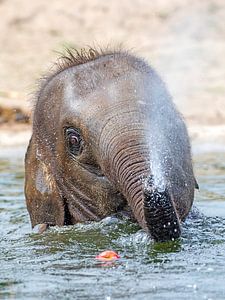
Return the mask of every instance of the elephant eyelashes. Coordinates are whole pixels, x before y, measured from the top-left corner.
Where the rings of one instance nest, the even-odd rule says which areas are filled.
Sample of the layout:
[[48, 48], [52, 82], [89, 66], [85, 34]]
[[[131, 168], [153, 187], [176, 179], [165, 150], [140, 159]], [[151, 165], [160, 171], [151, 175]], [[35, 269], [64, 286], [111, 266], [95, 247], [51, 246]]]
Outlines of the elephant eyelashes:
[[71, 128], [66, 128], [65, 131], [66, 140], [68, 151], [69, 149], [69, 153], [75, 156], [79, 155], [81, 153], [82, 149], [82, 139], [80, 134], [78, 130], [70, 127]]

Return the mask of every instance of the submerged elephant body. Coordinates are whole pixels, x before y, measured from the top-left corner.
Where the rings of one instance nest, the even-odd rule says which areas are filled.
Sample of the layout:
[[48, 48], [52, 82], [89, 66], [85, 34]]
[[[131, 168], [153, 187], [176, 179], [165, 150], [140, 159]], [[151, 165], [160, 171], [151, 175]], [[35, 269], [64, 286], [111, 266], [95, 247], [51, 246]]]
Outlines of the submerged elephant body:
[[33, 132], [25, 159], [26, 163], [25, 195], [32, 225], [42, 224], [62, 226], [92, 220], [99, 220], [107, 216], [123, 210], [130, 210], [133, 216], [144, 229], [156, 240], [162, 241], [180, 237], [180, 222], [184, 220], [191, 208], [194, 196], [195, 180], [193, 173], [189, 141], [187, 131], [182, 118], [175, 108], [163, 82], [148, 64], [136, 57], [123, 52], [99, 53], [91, 48], [88, 52], [74, 53], [69, 52], [67, 57], [63, 58], [63, 63], [58, 70], [44, 81], [37, 96], [33, 118]]

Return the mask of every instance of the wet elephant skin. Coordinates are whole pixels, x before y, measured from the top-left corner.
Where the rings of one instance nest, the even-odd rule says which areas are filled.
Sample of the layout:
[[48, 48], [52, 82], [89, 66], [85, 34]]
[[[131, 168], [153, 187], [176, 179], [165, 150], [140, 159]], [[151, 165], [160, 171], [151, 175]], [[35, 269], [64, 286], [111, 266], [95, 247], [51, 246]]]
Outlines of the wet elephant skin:
[[33, 115], [33, 129], [25, 160], [25, 193], [27, 206], [33, 227], [41, 223], [41, 232], [49, 226], [58, 226], [69, 225], [92, 220], [96, 221], [121, 211], [126, 211], [157, 241], [164, 241], [179, 238], [181, 231], [181, 223], [187, 216], [192, 206], [196, 184], [193, 172], [189, 139], [184, 121], [173, 103], [164, 83], [153, 69], [142, 59], [123, 51], [114, 52], [90, 49], [80, 52], [71, 50], [63, 57], [56, 70], [41, 82], [36, 98]]

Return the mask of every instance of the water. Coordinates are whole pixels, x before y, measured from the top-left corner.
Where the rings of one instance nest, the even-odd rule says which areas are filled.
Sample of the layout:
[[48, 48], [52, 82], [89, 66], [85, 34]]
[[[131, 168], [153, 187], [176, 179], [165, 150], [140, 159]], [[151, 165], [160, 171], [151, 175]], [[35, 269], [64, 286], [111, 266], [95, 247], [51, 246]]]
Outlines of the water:
[[[225, 153], [212, 153], [195, 156], [195, 167], [200, 189], [196, 194], [196, 204], [205, 215], [195, 219], [188, 219], [183, 226], [183, 232], [180, 241], [159, 244], [154, 243], [135, 225], [126, 220], [111, 218], [107, 218], [101, 222], [53, 229], [41, 235], [31, 232], [28, 214], [25, 205], [23, 191], [24, 177], [23, 162], [20, 154], [4, 153], [0, 162], [0, 299], [136, 299], [225, 299], [225, 288], [224, 284], [225, 270]], [[121, 254], [121, 259], [113, 263], [102, 263], [95, 260], [95, 255], [106, 249], [113, 249]]]

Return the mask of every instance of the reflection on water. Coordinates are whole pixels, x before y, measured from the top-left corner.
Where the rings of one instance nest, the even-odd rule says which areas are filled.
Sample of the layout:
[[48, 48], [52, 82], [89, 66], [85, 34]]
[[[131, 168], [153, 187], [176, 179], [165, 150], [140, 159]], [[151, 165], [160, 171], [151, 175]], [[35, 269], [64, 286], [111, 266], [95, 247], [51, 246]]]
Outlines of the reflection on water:
[[[225, 262], [224, 258], [225, 246], [225, 153], [201, 155], [195, 158], [196, 175], [200, 186], [200, 192], [196, 192], [196, 204], [205, 215], [194, 219], [188, 219], [183, 226], [182, 238], [178, 241], [165, 243], [153, 243], [139, 227], [125, 219], [113, 218], [107, 218], [99, 222], [59, 228], [53, 228], [42, 235], [31, 233], [29, 220], [24, 201], [23, 189], [24, 179], [23, 163], [21, 159], [13, 158], [0, 160], [0, 262], [1, 266], [0, 279], [0, 298], [11, 299], [137, 299], [211, 299], [225, 299], [224, 279], [225, 275]], [[121, 259], [109, 264], [103, 263], [95, 260], [95, 255], [106, 249], [113, 249], [121, 254]]]

